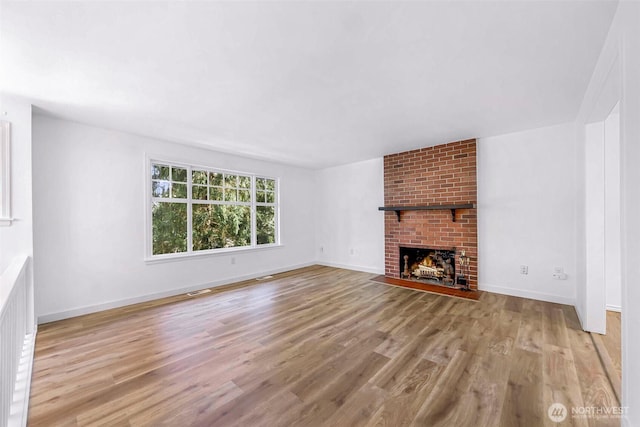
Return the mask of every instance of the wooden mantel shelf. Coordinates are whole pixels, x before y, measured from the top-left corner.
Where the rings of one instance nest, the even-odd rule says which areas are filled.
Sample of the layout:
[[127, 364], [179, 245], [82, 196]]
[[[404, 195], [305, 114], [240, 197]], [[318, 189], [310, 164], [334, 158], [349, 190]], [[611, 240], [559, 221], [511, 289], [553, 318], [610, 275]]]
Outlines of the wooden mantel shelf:
[[401, 217], [400, 213], [403, 211], [430, 210], [451, 210], [452, 220], [454, 223], [456, 220], [455, 214], [457, 209], [476, 209], [476, 204], [470, 203], [468, 204], [440, 205], [409, 206], [405, 206], [379, 207], [378, 210], [383, 211], [392, 211], [396, 213], [398, 221], [399, 223], [401, 221]]

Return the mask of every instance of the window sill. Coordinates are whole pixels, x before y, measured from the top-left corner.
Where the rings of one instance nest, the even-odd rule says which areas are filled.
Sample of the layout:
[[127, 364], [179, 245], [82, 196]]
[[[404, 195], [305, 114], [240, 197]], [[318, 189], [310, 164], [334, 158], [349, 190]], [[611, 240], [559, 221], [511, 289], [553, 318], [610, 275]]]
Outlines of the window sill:
[[0, 218], [0, 226], [10, 226], [12, 223], [14, 219], [12, 218]]
[[201, 251], [189, 253], [184, 253], [168, 254], [152, 256], [148, 256], [143, 259], [146, 264], [154, 264], [167, 262], [182, 261], [196, 258], [222, 256], [238, 253], [243, 253], [260, 251], [283, 248], [285, 246], [281, 244], [272, 244], [270, 245], [264, 245], [253, 247], [226, 248], [206, 251]]

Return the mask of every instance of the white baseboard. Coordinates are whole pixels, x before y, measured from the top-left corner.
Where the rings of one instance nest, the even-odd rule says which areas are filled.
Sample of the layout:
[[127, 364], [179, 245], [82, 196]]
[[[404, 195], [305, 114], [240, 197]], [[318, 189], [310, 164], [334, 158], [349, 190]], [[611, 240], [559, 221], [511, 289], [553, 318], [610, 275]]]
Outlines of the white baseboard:
[[484, 291], [507, 295], [543, 301], [567, 305], [575, 306], [575, 298], [566, 297], [550, 294], [541, 293], [533, 291], [504, 287], [490, 285], [480, 283], [478, 287], [479, 290]]
[[315, 264], [319, 265], [338, 268], [351, 270], [370, 273], [375, 274], [384, 274], [384, 268], [380, 269], [381, 268], [375, 268], [363, 266], [346, 264], [337, 263], [324, 261], [319, 261]]
[[25, 336], [21, 357], [19, 362], [18, 371], [16, 377], [13, 401], [10, 410], [10, 414], [7, 425], [9, 427], [23, 427], [27, 425], [29, 399], [34, 357], [35, 344], [37, 332], [37, 325], [35, 325], [33, 333]]
[[614, 305], [608, 304], [606, 306], [606, 310], [608, 311], [621, 312], [621, 306]]
[[316, 265], [314, 261], [270, 270], [256, 272], [250, 274], [223, 279], [216, 281], [179, 288], [157, 293], [150, 294], [83, 307], [73, 309], [60, 312], [45, 314], [38, 317], [38, 324], [42, 324], [97, 312], [125, 306], [154, 300], [178, 295], [206, 288], [218, 287], [267, 275], [271, 275], [306, 267]]

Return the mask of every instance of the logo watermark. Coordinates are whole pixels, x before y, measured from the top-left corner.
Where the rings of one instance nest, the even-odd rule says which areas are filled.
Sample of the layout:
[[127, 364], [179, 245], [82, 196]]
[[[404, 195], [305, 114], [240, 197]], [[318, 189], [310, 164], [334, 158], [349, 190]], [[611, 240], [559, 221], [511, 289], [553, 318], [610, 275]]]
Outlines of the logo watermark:
[[569, 412], [566, 406], [559, 402], [555, 402], [548, 407], [547, 414], [550, 420], [556, 423], [561, 423], [569, 416], [573, 419], [619, 419], [623, 417], [627, 411], [627, 407], [607, 407], [585, 406], [573, 406]]
[[550, 420], [557, 423], [561, 422], [565, 420], [568, 414], [567, 408], [561, 403], [554, 403], [549, 406], [547, 413]]

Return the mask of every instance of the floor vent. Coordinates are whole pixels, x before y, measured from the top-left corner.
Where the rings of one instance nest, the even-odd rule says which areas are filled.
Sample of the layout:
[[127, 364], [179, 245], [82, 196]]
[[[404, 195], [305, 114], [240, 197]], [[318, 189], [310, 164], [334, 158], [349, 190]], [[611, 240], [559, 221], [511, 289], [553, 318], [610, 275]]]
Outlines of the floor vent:
[[269, 275], [265, 276], [256, 278], [256, 280], [260, 281], [263, 280], [272, 279], [273, 277], [272, 275]]
[[189, 296], [195, 296], [211, 292], [211, 289], [201, 289], [203, 290], [199, 290], [187, 293], [186, 295]]

